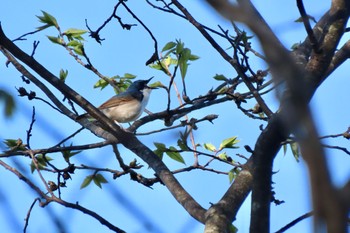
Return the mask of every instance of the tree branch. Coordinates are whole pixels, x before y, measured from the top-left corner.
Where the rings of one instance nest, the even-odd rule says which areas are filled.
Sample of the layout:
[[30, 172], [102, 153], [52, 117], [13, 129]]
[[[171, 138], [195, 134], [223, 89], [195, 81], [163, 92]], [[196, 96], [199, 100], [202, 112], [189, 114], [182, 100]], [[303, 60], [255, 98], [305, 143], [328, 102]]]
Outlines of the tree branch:
[[[315, 213], [315, 225], [316, 229], [325, 222], [327, 222], [329, 232], [346, 232], [346, 221], [343, 220], [346, 216], [346, 212], [342, 206], [341, 201], [337, 200], [337, 193], [331, 183], [321, 144], [318, 139], [317, 132], [309, 110], [307, 104], [312, 95], [322, 80], [341, 36], [344, 31], [345, 26], [349, 13], [348, 1], [334, 1], [330, 13], [330, 26], [321, 43], [322, 54], [313, 53], [304, 73], [295, 63], [286, 50], [281, 44], [250, 2], [250, 1], [239, 1], [239, 7], [233, 6], [227, 1], [209, 1], [214, 6], [219, 6], [217, 10], [231, 20], [238, 20], [248, 25], [258, 37], [261, 43], [266, 56], [267, 60], [270, 65], [275, 81], [283, 80], [287, 83], [289, 98], [284, 92], [280, 94], [281, 102], [281, 106], [280, 111], [290, 125], [289, 130], [292, 130], [297, 136], [300, 143], [303, 156], [307, 163], [309, 168]], [[268, 206], [261, 208], [265, 204], [259, 202], [259, 206], [254, 206], [254, 200], [252, 206], [252, 219], [251, 232], [269, 232], [268, 223], [261, 220], [261, 217], [268, 215]], [[254, 192], [262, 191], [254, 188], [254, 183], [259, 187], [256, 170], [254, 170], [253, 193], [253, 200], [254, 198]], [[235, 15], [239, 9], [245, 16], [241, 17]], [[271, 184], [267, 184], [268, 180], [265, 180], [265, 186]], [[254, 208], [260, 209], [262, 211], [255, 211]], [[260, 167], [263, 164], [255, 164]], [[337, 215], [333, 212], [337, 210]]]
[[[204, 222], [204, 217], [205, 209], [198, 204], [186, 191], [177, 180], [162, 161], [147, 147], [143, 144], [131, 133], [124, 131], [85, 99], [68, 86], [35, 60], [21, 50], [12, 42], [6, 37], [0, 26], [0, 44], [4, 49], [1, 51], [8, 51], [31, 68], [43, 78], [61, 92], [68, 98], [76, 103], [89, 113], [93, 117], [98, 120], [101, 127], [114, 137], [118, 139], [124, 146], [135, 153], [149, 165], [155, 172], [175, 198], [189, 213], [192, 216], [200, 222]], [[69, 113], [69, 117], [75, 119], [76, 115]], [[99, 134], [100, 137], [104, 134]]]
[[307, 14], [305, 10], [304, 5], [302, 0], [297, 0], [297, 5], [303, 21], [309, 39], [314, 52], [319, 53], [319, 48], [317, 40], [311, 27], [310, 22], [309, 16]]

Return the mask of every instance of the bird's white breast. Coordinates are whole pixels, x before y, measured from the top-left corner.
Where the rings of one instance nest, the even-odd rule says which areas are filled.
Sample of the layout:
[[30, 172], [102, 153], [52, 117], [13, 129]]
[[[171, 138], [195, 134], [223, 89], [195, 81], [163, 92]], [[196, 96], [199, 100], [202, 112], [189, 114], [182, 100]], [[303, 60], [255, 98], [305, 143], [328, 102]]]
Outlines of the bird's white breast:
[[129, 122], [134, 121], [139, 118], [142, 114], [148, 102], [151, 91], [151, 89], [145, 89], [141, 92], [143, 92], [143, 98], [141, 102], [135, 99], [130, 101], [126, 101], [126, 102], [120, 105], [103, 109], [102, 110], [102, 111], [105, 115], [111, 119], [120, 123], [125, 123]]

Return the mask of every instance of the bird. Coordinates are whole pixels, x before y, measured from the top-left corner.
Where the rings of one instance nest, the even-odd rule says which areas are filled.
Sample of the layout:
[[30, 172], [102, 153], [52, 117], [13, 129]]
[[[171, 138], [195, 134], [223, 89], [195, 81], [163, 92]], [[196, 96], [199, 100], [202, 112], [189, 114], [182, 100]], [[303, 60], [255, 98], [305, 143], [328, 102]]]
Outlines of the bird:
[[[98, 107], [99, 110], [103, 113], [109, 118], [117, 123], [128, 123], [137, 120], [142, 114], [147, 104], [152, 90], [157, 88], [151, 87], [147, 85], [153, 77], [149, 79], [145, 80], [138, 80], [132, 83], [126, 91], [116, 95], [112, 97]], [[91, 118], [91, 117], [88, 113], [78, 116], [78, 119]]]

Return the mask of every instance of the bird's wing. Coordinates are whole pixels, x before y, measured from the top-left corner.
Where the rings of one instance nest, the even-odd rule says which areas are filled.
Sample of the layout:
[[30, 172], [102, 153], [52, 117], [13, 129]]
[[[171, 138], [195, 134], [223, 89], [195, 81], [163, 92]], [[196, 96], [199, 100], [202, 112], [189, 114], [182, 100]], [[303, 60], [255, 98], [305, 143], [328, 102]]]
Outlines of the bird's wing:
[[114, 107], [125, 104], [125, 103], [130, 101], [134, 99], [132, 96], [125, 96], [120, 94], [115, 96], [114, 96], [105, 102], [101, 105], [100, 104], [99, 109], [104, 109]]

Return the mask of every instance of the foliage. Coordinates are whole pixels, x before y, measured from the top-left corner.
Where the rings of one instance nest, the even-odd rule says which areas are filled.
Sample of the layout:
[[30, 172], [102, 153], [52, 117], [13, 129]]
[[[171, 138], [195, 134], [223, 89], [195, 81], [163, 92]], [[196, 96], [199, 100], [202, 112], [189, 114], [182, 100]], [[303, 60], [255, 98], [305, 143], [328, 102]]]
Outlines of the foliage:
[[[346, 60], [349, 43], [339, 46], [350, 11], [350, 6], [345, 4], [338, 7], [335, 0], [330, 9], [339, 17], [331, 17], [327, 12], [322, 20], [318, 21], [306, 13], [301, 1], [297, 1], [301, 17], [295, 21], [303, 23], [308, 35], [304, 41], [296, 44], [291, 51], [286, 50], [275, 34], [257, 12], [253, 5], [241, 3], [233, 4], [228, 1], [208, 1], [210, 5], [230, 21], [232, 28], [211, 28], [197, 21], [191, 13], [178, 1], [145, 1], [148, 6], [164, 14], [168, 13], [181, 19], [185, 19], [197, 29], [202, 37], [217, 53], [222, 61], [230, 66], [230, 72], [221, 71], [218, 64], [218, 73], [195, 79], [190, 66], [201, 62], [201, 51], [196, 51], [181, 39], [167, 38], [167, 42], [160, 44], [150, 28], [132, 8], [128, 1], [117, 1], [111, 14], [98, 29], [92, 31], [86, 19], [86, 29], [76, 28], [73, 24], [64, 29], [54, 15], [43, 10], [38, 17], [40, 26], [34, 31], [13, 40], [8, 39], [0, 27], [0, 49], [6, 58], [21, 74], [24, 85], [31, 84], [41, 91], [28, 91], [23, 87], [16, 88], [20, 96], [36, 105], [40, 102], [50, 107], [52, 112], [44, 114], [52, 116], [56, 114], [69, 119], [81, 128], [54, 145], [37, 148], [31, 141], [35, 131], [36, 118], [34, 107], [25, 139], [4, 139], [5, 148], [1, 156], [0, 164], [22, 180], [39, 195], [40, 206], [44, 207], [52, 202], [81, 211], [116, 232], [125, 232], [114, 223], [77, 203], [70, 203], [65, 200], [65, 189], [73, 188], [70, 180], [79, 180], [81, 192], [87, 192], [87, 187], [93, 183], [101, 189], [107, 185], [114, 185], [107, 176], [119, 181], [122, 176], [129, 175], [131, 181], [149, 188], [156, 184], [163, 184], [187, 213], [205, 226], [205, 232], [238, 232], [238, 228], [232, 223], [248, 194], [252, 192], [252, 207], [250, 217], [250, 232], [270, 232], [270, 203], [279, 205], [285, 202], [277, 199], [272, 184], [274, 160], [282, 146], [286, 157], [289, 147], [296, 161], [305, 160], [309, 170], [316, 223], [321, 222], [328, 227], [329, 232], [345, 232], [348, 208], [342, 208], [347, 202], [336, 197], [345, 196], [346, 189], [339, 189], [333, 183], [330, 177], [321, 140], [328, 138], [340, 138], [349, 139], [349, 129], [339, 134], [319, 137], [308, 104], [317, 89], [330, 74]], [[34, 58], [38, 43], [34, 43], [32, 54], [27, 54], [14, 44], [30, 35], [38, 36], [49, 32], [45, 39], [64, 51], [84, 70], [91, 72], [98, 80], [91, 87], [102, 91], [111, 86], [117, 94], [125, 91], [137, 77], [132, 70], [120, 75], [108, 76], [100, 73], [101, 68], [94, 65], [94, 57], [87, 43], [97, 42], [99, 46], [103, 46], [101, 35], [114, 20], [125, 30], [141, 29], [154, 41], [153, 53], [146, 63], [148, 71], [158, 74], [163, 78], [148, 85], [162, 91], [166, 103], [160, 101], [159, 93], [153, 100], [160, 103], [156, 112], [147, 111], [148, 115], [137, 120], [126, 128], [107, 119], [79, 93], [79, 89], [70, 83], [74, 73], [69, 69], [60, 69], [56, 77]], [[205, 208], [180, 184], [177, 175], [186, 173], [199, 170], [211, 175], [220, 175], [228, 178], [230, 186], [216, 192], [224, 194], [218, 201]], [[257, 129], [259, 133], [253, 149], [248, 145], [243, 145], [244, 141], [236, 130], [241, 123], [231, 118], [225, 122], [220, 130], [217, 123], [222, 115], [211, 112], [213, 106], [230, 107], [253, 122], [261, 124]], [[102, 167], [76, 163], [78, 156], [86, 156], [83, 152], [92, 149], [98, 150], [108, 145], [116, 162], [107, 167]], [[0, 98], [5, 104], [5, 116], [11, 116], [15, 107], [14, 97], [0, 89]], [[10, 161], [15, 156], [31, 163], [24, 170], [1, 160]], [[98, 137], [98, 142], [85, 144], [85, 137], [76, 145], [76, 137], [89, 132]], [[135, 158], [130, 162], [125, 162], [128, 157], [119, 148], [120, 144], [143, 161], [140, 165]], [[273, 110], [272, 103], [267, 100], [272, 91], [276, 91], [280, 106], [277, 111]], [[92, 116], [98, 116], [96, 121], [87, 121], [77, 113], [82, 109]], [[138, 24], [125, 23], [126, 17], [120, 15], [119, 9], [125, 10]], [[149, 147], [140, 141], [142, 135], [152, 140], [153, 144]], [[152, 135], [162, 135], [167, 133], [173, 137], [171, 142], [161, 136], [154, 139]], [[260, 41], [262, 53], [254, 49], [256, 39]], [[237, 22], [244, 23], [251, 32], [238, 28]], [[212, 87], [204, 91], [201, 84], [210, 81]], [[251, 57], [261, 60], [266, 68], [252, 61]], [[350, 154], [346, 148], [338, 146], [331, 147]], [[149, 178], [146, 167], [151, 169], [156, 173]], [[146, 132], [139, 130], [142, 125], [152, 129]], [[200, 142], [201, 135], [205, 135], [211, 140]], [[25, 220], [28, 225], [32, 205]], [[33, 177], [37, 177], [43, 185], [36, 184]], [[81, 178], [82, 171], [88, 171], [86, 178]], [[309, 21], [316, 23], [313, 32]], [[319, 28], [331, 28], [331, 30], [315, 31]], [[33, 174], [27, 175], [22, 171], [27, 169]], [[138, 38], [138, 43], [144, 43], [143, 38]], [[139, 56], [140, 50], [131, 56]], [[206, 123], [211, 126], [208, 131]]]

